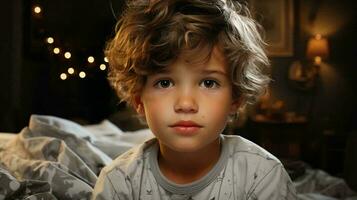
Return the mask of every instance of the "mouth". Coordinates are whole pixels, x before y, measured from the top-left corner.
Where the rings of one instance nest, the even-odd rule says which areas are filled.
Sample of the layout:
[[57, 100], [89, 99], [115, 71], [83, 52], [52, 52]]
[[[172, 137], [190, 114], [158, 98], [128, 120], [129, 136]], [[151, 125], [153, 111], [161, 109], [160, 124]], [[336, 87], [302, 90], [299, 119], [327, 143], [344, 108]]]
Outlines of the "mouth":
[[194, 127], [201, 128], [202, 126], [198, 124], [193, 121], [179, 121], [177, 122], [172, 125], [169, 126], [171, 127]]
[[190, 135], [195, 134], [200, 128], [204, 127], [192, 121], [179, 121], [174, 124], [169, 126], [170, 127], [174, 129], [175, 131], [176, 132], [183, 135]]

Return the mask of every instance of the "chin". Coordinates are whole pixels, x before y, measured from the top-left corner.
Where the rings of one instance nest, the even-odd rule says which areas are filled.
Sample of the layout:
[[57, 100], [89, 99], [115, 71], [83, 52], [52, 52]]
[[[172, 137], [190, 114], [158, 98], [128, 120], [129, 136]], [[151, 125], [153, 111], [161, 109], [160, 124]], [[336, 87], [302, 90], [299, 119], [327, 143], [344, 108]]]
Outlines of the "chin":
[[200, 150], [202, 147], [203, 149], [203, 145], [204, 144], [198, 143], [183, 141], [183, 142], [172, 144], [169, 147], [173, 150], [179, 152], [185, 153], [194, 152]]

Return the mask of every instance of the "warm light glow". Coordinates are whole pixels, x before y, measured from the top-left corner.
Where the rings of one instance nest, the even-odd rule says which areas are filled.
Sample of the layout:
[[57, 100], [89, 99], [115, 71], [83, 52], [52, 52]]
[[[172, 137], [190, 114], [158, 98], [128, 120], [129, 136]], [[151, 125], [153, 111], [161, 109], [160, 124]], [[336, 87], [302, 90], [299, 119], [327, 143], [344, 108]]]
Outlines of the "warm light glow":
[[79, 77], [81, 78], [85, 78], [86, 77], [86, 73], [82, 71], [79, 73]]
[[63, 72], [60, 76], [60, 77], [62, 80], [66, 80], [67, 79], [67, 75], [64, 73]]
[[48, 45], [49, 44], [53, 44], [54, 43], [54, 39], [52, 37], [48, 37], [47, 40]]
[[93, 63], [95, 59], [94, 58], [93, 56], [89, 56], [87, 60], [88, 60], [89, 63]]
[[70, 67], [71, 68], [67, 68], [69, 69], [67, 70], [69, 74], [74, 74], [74, 68]]
[[56, 48], [53, 49], [53, 51], [55, 54], [59, 54], [60, 53], [60, 49], [56, 47]]
[[34, 11], [37, 15], [38, 14], [42, 11], [41, 7], [37, 6], [35, 8], [34, 6]]
[[71, 53], [69, 52], [65, 52], [64, 56], [66, 59], [70, 59], [71, 57]]
[[317, 59], [321, 61], [321, 60], [327, 58], [329, 54], [329, 50], [328, 43], [327, 39], [321, 36], [321, 34], [316, 34], [315, 36], [309, 39], [307, 46], [307, 50], [306, 54], [309, 59], [315, 60], [316, 57], [320, 57]]
[[104, 57], [104, 61], [108, 63], [108, 58], [106, 57]]
[[105, 64], [102, 64], [101, 63], [100, 68], [103, 72], [106, 68], [106, 65]]
[[315, 37], [316, 40], [321, 40], [322, 38], [321, 34], [316, 34]]
[[320, 65], [322, 61], [322, 58], [320, 56], [316, 56], [314, 59], [314, 63], [318, 65]]

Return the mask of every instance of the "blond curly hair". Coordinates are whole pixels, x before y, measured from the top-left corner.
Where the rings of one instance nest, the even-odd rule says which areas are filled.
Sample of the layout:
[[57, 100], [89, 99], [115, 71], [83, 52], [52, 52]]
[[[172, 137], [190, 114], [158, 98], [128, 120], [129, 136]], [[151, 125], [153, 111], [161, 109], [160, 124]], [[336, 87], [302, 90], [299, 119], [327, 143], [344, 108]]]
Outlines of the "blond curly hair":
[[261, 28], [251, 16], [247, 6], [232, 0], [133, 0], [126, 4], [126, 8], [117, 24], [115, 37], [108, 42], [105, 51], [106, 56], [109, 61], [109, 71], [108, 78], [120, 99], [134, 105], [134, 98], [141, 90], [145, 84], [147, 75], [161, 70], [174, 61], [182, 51], [202, 49], [207, 47], [211, 52], [214, 46], [218, 45], [227, 61], [233, 90], [232, 94], [235, 99], [240, 97], [247, 103], [253, 103], [265, 90], [270, 80], [269, 75], [269, 61], [265, 52], [265, 44], [260, 33]]

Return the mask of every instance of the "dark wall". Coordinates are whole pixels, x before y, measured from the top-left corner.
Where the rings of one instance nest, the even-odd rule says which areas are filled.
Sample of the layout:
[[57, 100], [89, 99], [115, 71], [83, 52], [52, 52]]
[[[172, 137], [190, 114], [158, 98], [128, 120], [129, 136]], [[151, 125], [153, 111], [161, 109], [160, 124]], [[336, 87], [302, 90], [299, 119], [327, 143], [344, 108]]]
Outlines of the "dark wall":
[[19, 122], [19, 118], [21, 118], [21, 71], [22, 61], [23, 17], [23, 8], [22, 1], [18, 0], [9, 0], [5, 3], [2, 3], [2, 11], [0, 14], [0, 21], [1, 27], [0, 36], [1, 40], [0, 53], [1, 62], [0, 71], [0, 88], [1, 92], [0, 101], [0, 131], [12, 131], [16, 129]]
[[[300, 1], [295, 1], [295, 11], [294, 56], [283, 58], [272, 58], [273, 74], [272, 90], [273, 98], [285, 100], [286, 105], [285, 110], [295, 112], [306, 115], [309, 119], [314, 132], [321, 132], [325, 131], [341, 133], [345, 133], [355, 129], [356, 119], [355, 115], [356, 107], [354, 102], [356, 101], [356, 70], [354, 58], [356, 54], [356, 43], [354, 38], [357, 33], [356, 22], [356, 2], [345, 0], [341, 1], [327, 0], [302, 0]], [[302, 91], [293, 87], [288, 78], [289, 68], [293, 61], [299, 60], [306, 63], [306, 58], [305, 54], [307, 41], [312, 35], [319, 33], [327, 37], [329, 41], [330, 53], [329, 58], [320, 66], [318, 78], [314, 89], [307, 91]]]

